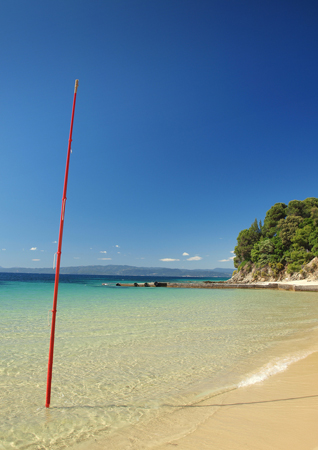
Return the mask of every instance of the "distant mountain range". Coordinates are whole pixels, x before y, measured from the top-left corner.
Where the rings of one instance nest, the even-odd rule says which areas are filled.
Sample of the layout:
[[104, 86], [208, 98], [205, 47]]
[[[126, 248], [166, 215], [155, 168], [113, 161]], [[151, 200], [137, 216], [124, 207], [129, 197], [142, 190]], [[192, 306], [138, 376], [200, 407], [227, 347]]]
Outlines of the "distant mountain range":
[[[139, 267], [124, 265], [93, 265], [91, 266], [61, 267], [60, 272], [62, 274], [104, 275], [125, 276], [135, 276], [186, 277], [197, 277], [208, 278], [231, 277], [234, 269], [225, 268], [205, 269], [195, 269], [191, 270], [185, 269], [176, 269], [157, 267]], [[18, 267], [12, 268], [6, 268], [0, 267], [0, 272], [15, 273], [26, 273], [51, 274], [55, 273], [55, 270], [50, 268], [22, 268]]]

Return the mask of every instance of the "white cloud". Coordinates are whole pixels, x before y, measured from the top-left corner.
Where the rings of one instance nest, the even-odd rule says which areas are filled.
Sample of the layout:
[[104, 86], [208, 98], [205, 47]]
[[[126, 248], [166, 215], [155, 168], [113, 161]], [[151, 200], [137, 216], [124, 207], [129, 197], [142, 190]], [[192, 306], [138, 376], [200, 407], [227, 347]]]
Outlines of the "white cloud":
[[102, 253], [106, 254], [108, 252], [106, 251], [100, 251], [100, 253]]
[[31, 251], [33, 251], [37, 250], [37, 247], [34, 247], [30, 248]]
[[235, 253], [234, 250], [232, 251], [229, 252], [233, 254]]
[[53, 244], [56, 244], [58, 242], [56, 241], [52, 241]]
[[190, 255], [186, 252], [185, 252], [181, 255], [184, 256], [188, 256]]
[[186, 260], [188, 261], [195, 261], [202, 260], [202, 257], [198, 256], [193, 256], [195, 257], [191, 257]]
[[32, 261], [40, 261], [40, 259], [32, 259]]
[[167, 262], [176, 261], [180, 261], [180, 259], [165, 258], [161, 259], [160, 260], [160, 261]]
[[113, 258], [98, 258], [98, 260], [110, 260]]
[[114, 246], [117, 248], [120, 248], [119, 245]]
[[5, 247], [4, 249], [3, 247], [2, 251], [6, 251]]
[[234, 257], [230, 257], [227, 259], [218, 260], [218, 262], [227, 262], [233, 260], [234, 260], [235, 257], [233, 256]]

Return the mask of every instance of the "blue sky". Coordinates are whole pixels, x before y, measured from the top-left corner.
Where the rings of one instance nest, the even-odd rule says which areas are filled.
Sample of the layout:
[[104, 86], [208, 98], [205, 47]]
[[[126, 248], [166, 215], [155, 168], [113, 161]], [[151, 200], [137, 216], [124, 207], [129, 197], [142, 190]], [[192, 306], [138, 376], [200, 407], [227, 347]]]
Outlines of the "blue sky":
[[75, 78], [79, 79], [70, 168], [61, 265], [122, 264], [146, 266], [197, 268], [233, 267], [233, 251], [239, 231], [250, 226], [255, 218], [263, 220], [267, 210], [275, 203], [317, 196], [318, 92], [318, 5], [317, 1], [193, 0], [16, 1], [1, 3], [0, 26], [1, 51], [0, 144], [1, 190], [0, 267], [51, 267], [57, 245], [67, 146]]

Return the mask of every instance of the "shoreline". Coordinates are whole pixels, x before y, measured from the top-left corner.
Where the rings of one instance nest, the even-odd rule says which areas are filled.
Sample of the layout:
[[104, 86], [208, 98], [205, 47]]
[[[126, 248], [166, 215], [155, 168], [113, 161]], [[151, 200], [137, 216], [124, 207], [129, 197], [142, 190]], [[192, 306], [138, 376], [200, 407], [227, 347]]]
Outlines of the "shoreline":
[[149, 282], [144, 284], [140, 283], [122, 283], [118, 286], [125, 287], [142, 287], [153, 288], [157, 287], [160, 288], [164, 287], [168, 288], [213, 289], [266, 289], [311, 292], [318, 292], [318, 280], [312, 281], [303, 280], [266, 282], [234, 283], [227, 281], [221, 282], [205, 281], [184, 283], [168, 282], [160, 282], [157, 286], [153, 283]]
[[317, 347], [306, 355], [291, 363], [284, 370], [268, 376], [262, 381], [251, 384], [238, 386], [225, 392], [210, 396], [196, 403], [173, 408], [171, 413], [132, 428], [128, 431], [124, 429], [107, 438], [100, 438], [81, 443], [75, 450], [169, 450], [176, 447], [180, 450], [243, 450], [318, 450], [318, 389], [317, 385], [318, 369], [318, 352]]
[[137, 424], [130, 428], [123, 429], [111, 436], [84, 443], [75, 450], [167, 450], [176, 447], [180, 450], [192, 450], [197, 448], [204, 450], [280, 450], [318, 450], [318, 433], [317, 429], [318, 413], [318, 389], [317, 385], [318, 369], [318, 328], [316, 327], [304, 336], [302, 331], [290, 341], [281, 341], [273, 352], [270, 348], [269, 371], [267, 371], [267, 363], [246, 374], [246, 378], [236, 385], [228, 386], [225, 391], [210, 395], [194, 403], [175, 406], [162, 416]]
[[318, 292], [318, 280], [311, 281], [303, 280], [292, 280], [279, 281], [257, 282], [253, 282], [247, 283], [241, 282], [233, 283], [229, 280], [221, 283], [215, 282], [186, 283], [167, 283], [167, 287], [183, 288], [181, 287], [190, 288], [225, 289], [268, 289], [300, 291], [309, 291]]
[[[150, 447], [154, 450], [167, 450], [175, 446], [180, 450], [192, 450], [196, 448], [214, 450], [239, 450], [243, 448], [249, 450], [296, 450], [303, 449], [314, 450], [318, 448], [318, 432], [317, 428], [318, 414], [318, 389], [317, 385], [318, 367], [318, 352], [316, 351], [305, 358], [292, 364], [283, 372], [271, 376], [264, 381], [220, 395], [203, 403], [202, 407], [211, 408], [211, 415], [194, 430], [190, 431], [187, 435], [158, 446]], [[212, 408], [216, 406], [220, 407], [214, 414]]]

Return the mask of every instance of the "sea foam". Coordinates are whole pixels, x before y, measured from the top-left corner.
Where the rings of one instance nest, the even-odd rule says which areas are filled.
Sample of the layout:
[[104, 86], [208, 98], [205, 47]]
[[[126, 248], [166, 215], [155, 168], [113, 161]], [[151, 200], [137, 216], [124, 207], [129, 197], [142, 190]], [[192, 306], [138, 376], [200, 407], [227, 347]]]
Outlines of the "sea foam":
[[262, 367], [262, 368], [253, 374], [249, 374], [249, 376], [243, 380], [238, 384], [238, 387], [244, 387], [255, 384], [261, 382], [274, 375], [281, 372], [285, 371], [291, 364], [296, 362], [305, 358], [315, 351], [307, 351], [305, 352], [298, 352], [294, 354], [279, 358], [276, 358]]

